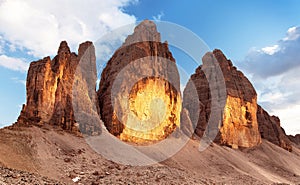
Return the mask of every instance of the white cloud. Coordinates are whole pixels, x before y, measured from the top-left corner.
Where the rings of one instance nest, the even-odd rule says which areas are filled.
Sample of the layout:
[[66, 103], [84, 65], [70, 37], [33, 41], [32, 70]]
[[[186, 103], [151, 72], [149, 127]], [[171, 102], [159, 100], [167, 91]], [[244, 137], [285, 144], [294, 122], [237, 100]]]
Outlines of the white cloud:
[[67, 40], [72, 50], [78, 47], [78, 44], [87, 40], [91, 40], [94, 41], [101, 37], [104, 33], [116, 28], [136, 21], [136, 18], [123, 12], [122, 8], [131, 3], [137, 2], [134, 0], [112, 0], [108, 1], [94, 0], [90, 0], [82, 1], [78, 0], [74, 1], [62, 0], [58, 1], [46, 0], [42, 1], [36, 0], [15, 0], [0, 2], [0, 33], [6, 41], [20, 49], [25, 49], [29, 51], [28, 54], [31, 54], [36, 57], [43, 57], [49, 55], [54, 55], [61, 40]]
[[299, 124], [300, 118], [300, 114], [299, 116], [300, 110], [300, 81], [297, 79], [300, 79], [300, 67], [291, 70], [282, 74], [277, 76], [273, 76], [266, 79], [257, 78], [251, 77], [249, 81], [252, 81], [258, 94], [258, 103], [264, 108], [272, 115], [278, 116], [281, 120], [281, 124], [288, 134], [296, 134], [298, 129], [300, 130]]
[[288, 30], [286, 36], [278, 41], [274, 46], [266, 47], [259, 49], [252, 49], [249, 53], [241, 67], [245, 71], [249, 74], [251, 80], [258, 94], [258, 102], [271, 114], [277, 115], [281, 120], [281, 124], [288, 134], [296, 134], [300, 129], [299, 123], [300, 119], [300, 77], [300, 27], [293, 27]]
[[295, 39], [299, 38], [300, 34], [298, 30], [300, 28], [294, 27], [290, 27], [292, 28], [289, 28], [287, 32], [287, 36], [283, 39], [284, 41], [289, 40], [297, 40]]
[[275, 46], [270, 46], [262, 48], [261, 50], [265, 53], [269, 55], [272, 55], [281, 49], [279, 47], [278, 45], [273, 45]]
[[293, 104], [295, 105], [291, 105], [288, 107], [283, 108], [279, 108], [277, 109], [272, 111], [271, 114], [275, 114], [280, 117], [281, 122], [281, 126], [286, 129], [285, 130], [287, 134], [295, 135], [300, 133], [300, 128], [299, 126], [300, 118], [299, 114], [300, 110], [300, 105]]
[[23, 61], [22, 59], [10, 57], [5, 55], [0, 55], [0, 66], [2, 66], [9, 69], [22, 72], [26, 72], [28, 70], [29, 64]]
[[9, 51], [12, 52], [16, 52], [17, 50], [16, 46], [13, 44], [9, 44]]
[[275, 45], [254, 50], [253, 48], [247, 55], [243, 64], [243, 68], [249, 73], [253, 74], [254, 76], [262, 78], [266, 78], [282, 74], [296, 67], [300, 66], [300, 27], [293, 27], [288, 30], [286, 37], [278, 41]]
[[4, 53], [4, 50], [5, 42], [1, 35], [0, 36], [0, 54]]
[[161, 21], [161, 19], [164, 15], [164, 12], [160, 12], [158, 15], [154, 16], [152, 16], [153, 20], [157, 21]]
[[14, 82], [24, 84], [22, 85], [26, 86], [26, 80], [22, 80], [17, 77], [14, 77], [10, 79], [14, 81]]

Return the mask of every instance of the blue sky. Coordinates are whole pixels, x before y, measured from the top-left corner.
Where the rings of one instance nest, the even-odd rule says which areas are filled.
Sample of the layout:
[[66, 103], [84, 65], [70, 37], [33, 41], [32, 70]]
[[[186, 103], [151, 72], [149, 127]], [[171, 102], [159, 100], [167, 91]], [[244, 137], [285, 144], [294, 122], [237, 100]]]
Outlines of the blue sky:
[[[253, 83], [258, 93], [259, 102], [272, 114], [276, 114], [281, 118], [283, 127], [291, 134], [300, 133], [299, 117], [300, 105], [300, 87], [298, 82], [300, 71], [300, 58], [299, 54], [300, 44], [300, 31], [298, 27], [300, 23], [300, 1], [294, 0], [253, 0], [249, 1], [227, 0], [192, 0], [188, 1], [170, 0], [114, 0], [110, 1], [88, 0], [83, 3], [79, 1], [59, 1], [59, 3], [51, 1], [17, 0], [6, 1], [0, 0], [0, 81], [1, 85], [0, 98], [0, 127], [15, 122], [22, 105], [25, 101], [25, 88], [26, 72], [29, 62], [48, 56], [54, 56], [61, 40], [67, 40], [72, 50], [76, 51], [79, 43], [89, 40], [96, 41], [104, 34], [118, 27], [146, 19], [157, 19], [172, 22], [187, 28], [202, 38], [211, 49], [220, 48], [233, 63], [246, 74]], [[178, 61], [186, 58], [174, 49], [174, 55]]]
[[255, 0], [247, 1], [231, 0], [227, 1], [221, 0], [199, 0], [186, 1], [186, 4], [178, 0], [144, 0], [136, 5], [126, 9], [126, 12], [135, 15], [139, 21], [147, 18], [153, 19], [154, 16], [162, 15], [160, 20], [173, 22], [183, 26], [191, 30], [201, 37], [211, 48], [221, 48], [228, 57], [235, 59], [243, 59], [251, 47], [255, 47], [259, 48], [274, 44], [278, 40], [284, 36], [288, 28], [300, 24], [295, 20], [299, 19], [300, 12], [299, 1], [289, 1], [281, 0], [277, 1], [265, 0]]

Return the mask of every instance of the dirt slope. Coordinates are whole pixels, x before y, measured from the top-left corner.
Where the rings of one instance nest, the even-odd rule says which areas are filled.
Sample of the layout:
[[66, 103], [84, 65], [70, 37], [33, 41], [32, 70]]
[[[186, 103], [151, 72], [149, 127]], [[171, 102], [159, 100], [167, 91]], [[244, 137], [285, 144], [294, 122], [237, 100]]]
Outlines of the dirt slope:
[[215, 183], [228, 184], [235, 184], [238, 182], [244, 184], [265, 184], [280, 183], [295, 184], [300, 183], [300, 154], [299, 149], [295, 149], [295, 151], [291, 153], [265, 140], [264, 139], [261, 145], [251, 149], [236, 150], [223, 146], [213, 144], [203, 152], [198, 152], [199, 143], [195, 141], [191, 141], [186, 147], [172, 158], [166, 162], [171, 166], [175, 166], [179, 164], [185, 168], [210, 179], [213, 179]]
[[[159, 164], [151, 166], [137, 167], [125, 165], [120, 165], [105, 159], [91, 149], [82, 137], [78, 137], [58, 129], [48, 128], [28, 127], [24, 128], [6, 129], [0, 129], [0, 166], [16, 169], [29, 172], [50, 178], [68, 184], [72, 184], [77, 180], [76, 184], [184, 184], [268, 184], [279, 183], [296, 184], [300, 182], [300, 150], [296, 148], [292, 153], [288, 152], [281, 148], [266, 141], [260, 146], [251, 149], [237, 150], [213, 144], [203, 152], [198, 151], [199, 143], [196, 141], [191, 140], [181, 151], [171, 158]], [[6, 178], [1, 174], [0, 179]], [[17, 181], [21, 176], [16, 176]]]

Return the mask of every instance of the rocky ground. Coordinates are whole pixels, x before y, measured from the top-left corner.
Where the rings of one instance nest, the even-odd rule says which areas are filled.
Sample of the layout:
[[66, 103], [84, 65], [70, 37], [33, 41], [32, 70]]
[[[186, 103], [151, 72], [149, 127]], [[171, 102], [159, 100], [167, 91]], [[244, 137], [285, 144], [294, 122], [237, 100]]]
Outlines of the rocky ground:
[[[0, 182], [4, 184], [29, 184], [50, 184], [57, 181], [38, 181], [41, 180], [51, 178], [67, 184], [194, 184], [205, 183], [206, 181], [199, 177], [194, 177], [194, 174], [184, 169], [171, 167], [164, 164], [158, 164], [153, 166], [139, 167], [135, 166], [121, 165], [105, 159], [91, 149], [82, 137], [75, 136], [60, 130], [50, 130], [46, 128], [30, 127], [28, 128], [4, 129], [0, 130], [0, 165], [12, 168], [23, 170], [21, 171], [11, 170], [7, 168], [1, 174], [2, 178]], [[46, 176], [44, 179], [39, 175]]]
[[37, 174], [35, 174], [18, 170], [11, 169], [3, 167], [0, 167], [0, 185], [10, 185], [14, 184], [27, 185], [31, 185], [35, 184], [36, 185], [40, 184], [55, 185], [60, 185], [64, 183], [59, 182], [56, 180], [49, 179], [48, 177], [43, 177]]
[[42, 128], [34, 127], [23, 127], [11, 129], [0, 129], [0, 166], [5, 166], [0, 168], [0, 184], [115, 184], [273, 184], [277, 183], [296, 184], [300, 182], [300, 151], [296, 147], [293, 152], [289, 152], [265, 140], [261, 146], [250, 149], [235, 150], [224, 146], [213, 144], [203, 152], [198, 151], [199, 144], [195, 141], [191, 140], [181, 151], [171, 158], [159, 164], [148, 166], [135, 166], [123, 165], [107, 160], [91, 149], [84, 139], [82, 138], [58, 129], [48, 128]]

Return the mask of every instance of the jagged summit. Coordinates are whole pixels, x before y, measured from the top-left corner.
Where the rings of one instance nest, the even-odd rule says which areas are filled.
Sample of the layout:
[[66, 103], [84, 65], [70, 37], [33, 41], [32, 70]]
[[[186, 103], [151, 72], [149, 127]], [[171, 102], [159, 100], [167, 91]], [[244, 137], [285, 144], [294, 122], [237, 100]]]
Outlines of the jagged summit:
[[62, 41], [60, 44], [59, 48], [57, 52], [57, 55], [60, 55], [64, 53], [64, 54], [71, 53], [70, 49], [67, 42], [66, 41]]
[[85, 53], [86, 52], [87, 52], [90, 47], [93, 48], [94, 47], [92, 42], [91, 41], [87, 41], [85, 42], [80, 44], [78, 50], [78, 57], [81, 58]]
[[[83, 91], [88, 91], [89, 85], [94, 85], [96, 81], [96, 76], [95, 51], [92, 42], [87, 41], [79, 45], [78, 55], [72, 51], [72, 54], [66, 41], [61, 41], [57, 54], [51, 61], [51, 57], [45, 57], [44, 59], [31, 63], [27, 74], [26, 91], [27, 96], [26, 103], [23, 107], [20, 115], [17, 121], [16, 125], [55, 125], [64, 129], [65, 130], [77, 133], [79, 129], [74, 113], [73, 100], [74, 81], [79, 83], [74, 83], [86, 87]], [[88, 73], [95, 76], [95, 82], [90, 82], [90, 84], [86, 84], [88, 81], [81, 76], [78, 76], [77, 69], [82, 66], [81, 62], [86, 64], [86, 69], [83, 70], [93, 68]], [[79, 131], [90, 130], [91, 129], [87, 127]], [[85, 51], [88, 54], [84, 55]], [[89, 102], [86, 99], [86, 104]]]
[[257, 95], [256, 91], [251, 83], [244, 74], [240, 71], [234, 66], [233, 67], [232, 61], [227, 59], [226, 57], [220, 49], [214, 49], [213, 53], [218, 62], [223, 74], [227, 89], [227, 92], [230, 96], [235, 97], [241, 97], [246, 100], [246, 101], [251, 102], [253, 98], [257, 96]]
[[145, 20], [135, 27], [134, 32], [133, 34], [128, 36], [125, 41], [124, 45], [128, 45], [132, 44], [136, 42], [150, 41], [157, 42], [161, 42], [161, 38], [160, 34], [157, 30], [156, 24], [152, 21], [148, 20]]

